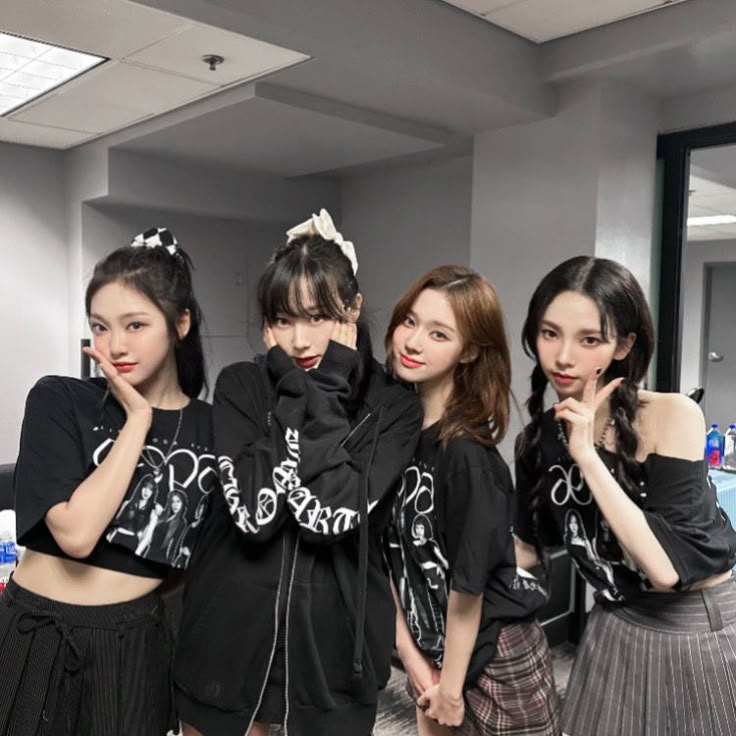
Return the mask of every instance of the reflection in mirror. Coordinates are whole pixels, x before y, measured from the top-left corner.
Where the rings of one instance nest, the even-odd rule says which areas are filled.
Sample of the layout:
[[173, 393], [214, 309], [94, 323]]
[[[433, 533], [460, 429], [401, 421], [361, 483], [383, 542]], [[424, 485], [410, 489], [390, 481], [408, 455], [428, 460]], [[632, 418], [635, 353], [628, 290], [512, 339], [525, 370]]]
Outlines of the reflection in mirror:
[[718, 423], [722, 432], [736, 420], [736, 330], [733, 325], [736, 308], [736, 145], [694, 149], [691, 155], [686, 240], [683, 250], [683, 329], [681, 345], [681, 392], [687, 392], [697, 387], [705, 389], [701, 404], [707, 423]]

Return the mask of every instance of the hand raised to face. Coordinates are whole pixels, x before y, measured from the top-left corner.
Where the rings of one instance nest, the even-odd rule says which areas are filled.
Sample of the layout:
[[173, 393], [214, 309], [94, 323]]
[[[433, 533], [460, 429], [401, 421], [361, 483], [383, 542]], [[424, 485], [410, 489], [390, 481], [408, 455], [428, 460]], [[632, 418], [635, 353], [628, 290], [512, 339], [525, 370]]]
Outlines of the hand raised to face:
[[614, 379], [598, 391], [597, 387], [600, 368], [595, 375], [591, 376], [585, 384], [582, 400], [570, 397], [554, 405], [556, 421], [564, 421], [568, 437], [568, 449], [571, 457], [578, 463], [586, 458], [588, 453], [594, 452], [596, 438], [594, 437], [596, 411], [625, 380], [621, 377]]

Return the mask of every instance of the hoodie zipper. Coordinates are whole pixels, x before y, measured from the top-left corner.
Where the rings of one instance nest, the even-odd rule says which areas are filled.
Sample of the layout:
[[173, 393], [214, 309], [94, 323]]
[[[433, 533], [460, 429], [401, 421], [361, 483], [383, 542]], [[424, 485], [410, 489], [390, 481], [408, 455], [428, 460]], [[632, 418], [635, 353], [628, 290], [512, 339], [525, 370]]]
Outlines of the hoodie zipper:
[[289, 695], [289, 633], [290, 611], [292, 596], [292, 591], [298, 555], [300, 538], [297, 534], [288, 589], [285, 617], [285, 645], [284, 649], [285, 669], [285, 690], [284, 694], [285, 700], [285, 711], [283, 723], [284, 731], [284, 736], [288, 736], [288, 724], [290, 700]]
[[347, 442], [362, 425], [372, 416], [372, 412], [368, 412], [354, 428], [352, 428], [348, 434], [340, 443], [341, 446], [344, 446]]
[[[285, 534], [282, 539], [282, 556], [280, 573], [274, 610], [274, 614], [275, 632], [267, 669], [262, 684], [258, 700], [249, 723], [243, 735], [247, 736], [254, 722], [263, 698], [271, 669], [277, 645], [279, 632], [280, 606], [281, 595], [285, 569], [287, 537]], [[288, 599], [287, 601], [287, 611], [288, 609]]]

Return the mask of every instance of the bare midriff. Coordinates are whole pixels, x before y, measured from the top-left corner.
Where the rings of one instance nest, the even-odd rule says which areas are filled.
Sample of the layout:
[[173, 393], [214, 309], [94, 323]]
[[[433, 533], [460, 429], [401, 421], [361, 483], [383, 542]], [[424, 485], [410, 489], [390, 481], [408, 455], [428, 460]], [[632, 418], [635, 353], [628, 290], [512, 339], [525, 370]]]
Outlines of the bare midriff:
[[32, 550], [26, 550], [13, 576], [14, 581], [23, 588], [38, 595], [64, 603], [80, 605], [104, 605], [132, 601], [149, 593], [161, 586], [162, 580], [144, 577], [98, 567]]
[[727, 581], [732, 577], [733, 573], [732, 571], [727, 571], [727, 572], [708, 577], [690, 586], [689, 590], [698, 590], [715, 586]]

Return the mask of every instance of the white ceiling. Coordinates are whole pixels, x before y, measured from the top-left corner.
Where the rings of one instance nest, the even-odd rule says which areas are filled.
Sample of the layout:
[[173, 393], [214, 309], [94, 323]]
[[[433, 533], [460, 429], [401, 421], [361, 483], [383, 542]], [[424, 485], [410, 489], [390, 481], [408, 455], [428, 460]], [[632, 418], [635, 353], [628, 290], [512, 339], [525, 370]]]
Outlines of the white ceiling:
[[[307, 55], [123, 0], [55, 0], [51, 2], [20, 0], [2, 0], [0, 30], [109, 58], [107, 63], [0, 119], [0, 140], [58, 148], [67, 148], [169, 111], [224, 89], [304, 61]], [[204, 54], [219, 54], [226, 61], [213, 72], [201, 59]]]
[[479, 16], [485, 20], [535, 42], [541, 43], [611, 23], [643, 13], [686, 1], [682, 0], [443, 0], [451, 4]]
[[[728, 145], [696, 149], [691, 154], [690, 168], [688, 216], [736, 215], [736, 145]], [[731, 225], [701, 226], [688, 228], [688, 242], [702, 241], [736, 239], [736, 224]]]
[[403, 130], [398, 126], [388, 127], [375, 117], [371, 119], [361, 118], [360, 111], [329, 104], [324, 100], [257, 82], [246, 99], [147, 134], [138, 135], [115, 148], [125, 151], [256, 170], [284, 177], [293, 177], [325, 172], [440, 148], [448, 139], [439, 131], [407, 125]]

